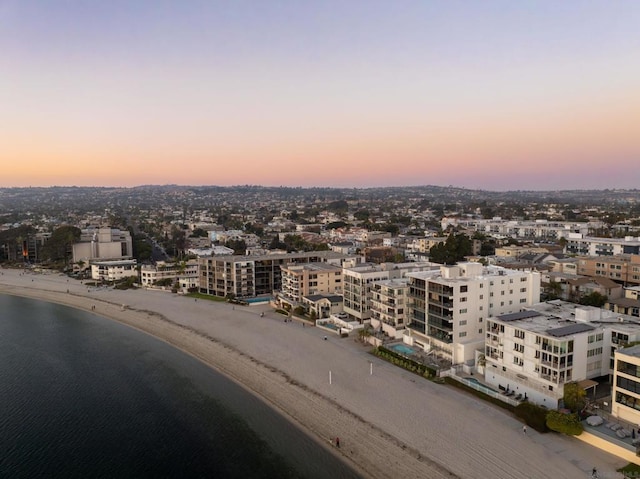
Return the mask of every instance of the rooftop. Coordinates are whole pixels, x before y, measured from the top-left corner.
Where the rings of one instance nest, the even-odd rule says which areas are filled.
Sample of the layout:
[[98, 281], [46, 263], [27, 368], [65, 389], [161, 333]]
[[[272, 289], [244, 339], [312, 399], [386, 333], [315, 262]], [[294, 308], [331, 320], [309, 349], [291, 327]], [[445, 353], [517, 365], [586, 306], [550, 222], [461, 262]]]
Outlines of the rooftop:
[[617, 332], [638, 332], [640, 328], [640, 322], [639, 318], [621, 314], [595, 307], [582, 306], [559, 300], [555, 300], [536, 304], [520, 312], [507, 314], [495, 317], [496, 320], [507, 323], [518, 328], [544, 335], [556, 337], [562, 337], [598, 329], [605, 326], [614, 327]]
[[629, 347], [620, 349], [616, 352], [619, 354], [628, 355], [626, 356], [640, 357], [640, 345], [637, 345]]

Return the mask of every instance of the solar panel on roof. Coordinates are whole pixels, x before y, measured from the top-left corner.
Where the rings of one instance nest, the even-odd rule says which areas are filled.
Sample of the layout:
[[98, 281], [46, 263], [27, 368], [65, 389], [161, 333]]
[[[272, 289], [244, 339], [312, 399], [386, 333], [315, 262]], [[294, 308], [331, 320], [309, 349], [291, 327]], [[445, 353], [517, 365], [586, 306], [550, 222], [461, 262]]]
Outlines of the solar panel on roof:
[[540, 316], [540, 313], [535, 311], [528, 310], [518, 312], [506, 314], [505, 315], [497, 316], [497, 319], [504, 321], [512, 321], [521, 319], [525, 319]]
[[595, 328], [587, 324], [581, 323], [577, 323], [545, 331], [550, 335], [556, 337], [561, 337], [583, 332], [594, 330]]

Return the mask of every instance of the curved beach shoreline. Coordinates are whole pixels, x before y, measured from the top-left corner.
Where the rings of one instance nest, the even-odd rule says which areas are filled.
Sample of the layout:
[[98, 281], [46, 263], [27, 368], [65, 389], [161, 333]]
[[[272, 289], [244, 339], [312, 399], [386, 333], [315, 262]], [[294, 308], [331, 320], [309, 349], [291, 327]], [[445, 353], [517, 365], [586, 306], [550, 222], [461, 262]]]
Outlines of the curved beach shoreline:
[[[34, 274], [1, 269], [0, 292], [49, 301], [87, 310], [150, 334], [190, 354], [260, 396], [328, 447], [331, 438], [340, 437], [341, 448], [332, 450], [344, 457], [363, 477], [380, 478], [396, 477], [415, 478], [491, 477], [496, 478], [531, 477], [587, 477], [594, 465], [609, 477], [618, 477], [615, 468], [624, 465], [623, 461], [577, 441], [557, 435], [539, 435], [532, 431], [524, 438], [519, 423], [504, 412], [459, 392], [421, 379], [384, 363], [366, 354], [366, 349], [350, 340], [333, 338], [323, 342], [321, 331], [294, 323], [283, 323], [282, 319], [262, 306], [246, 308], [210, 301], [199, 301], [158, 291], [95, 289], [55, 274]], [[263, 319], [258, 313], [268, 311]], [[329, 370], [333, 378], [329, 385]]]

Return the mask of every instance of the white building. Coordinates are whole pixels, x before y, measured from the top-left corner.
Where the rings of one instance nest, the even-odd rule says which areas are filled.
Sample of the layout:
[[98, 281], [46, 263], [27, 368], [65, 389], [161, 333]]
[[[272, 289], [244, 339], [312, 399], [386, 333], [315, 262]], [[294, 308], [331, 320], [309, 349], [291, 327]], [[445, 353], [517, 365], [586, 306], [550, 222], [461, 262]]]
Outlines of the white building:
[[137, 263], [135, 259], [129, 260], [99, 261], [91, 262], [91, 276], [93, 280], [111, 282], [118, 281], [130, 277], [137, 277]]
[[112, 228], [95, 228], [82, 231], [80, 241], [73, 245], [73, 262], [77, 263], [81, 261], [88, 263], [92, 260], [121, 259], [130, 259], [133, 255], [132, 239], [129, 231]]
[[613, 373], [613, 351], [640, 338], [640, 325], [635, 319], [595, 307], [577, 306], [573, 303], [556, 300], [537, 304], [524, 311], [494, 317], [487, 320], [485, 347], [485, 382], [499, 390], [507, 388], [515, 394], [517, 399], [526, 398], [531, 402], [551, 408], [558, 408], [558, 401], [563, 397], [565, 384], [593, 379]]
[[371, 290], [371, 325], [375, 330], [379, 330], [383, 332], [388, 336], [395, 339], [401, 338], [406, 327], [407, 307], [408, 279], [403, 278], [401, 279], [395, 279], [385, 280], [373, 283]]
[[198, 264], [197, 260], [191, 260], [184, 263], [171, 263], [159, 262], [155, 265], [142, 265], [140, 272], [140, 282], [143, 287], [150, 287], [162, 280], [170, 279], [173, 283], [177, 281], [183, 290], [187, 290], [191, 288], [197, 288], [199, 283], [198, 268]]
[[371, 317], [371, 289], [374, 283], [390, 279], [401, 278], [410, 272], [421, 271], [438, 268], [440, 266], [433, 263], [424, 262], [422, 263], [389, 263], [375, 264], [367, 263], [352, 267], [345, 267], [343, 270], [343, 284], [344, 312], [360, 322], [368, 321]]
[[451, 266], [442, 266], [436, 271], [419, 272], [406, 274], [409, 280], [409, 320], [408, 329], [403, 339], [407, 343], [423, 349], [428, 352], [435, 351], [442, 358], [457, 364], [463, 363], [472, 364], [475, 359], [475, 352], [484, 348], [484, 321], [492, 316], [515, 312], [540, 301], [540, 275], [536, 272], [511, 270], [496, 266], [486, 266], [473, 262], [466, 262]]
[[567, 238], [567, 242], [564, 249], [564, 253], [591, 256], [612, 256], [624, 254], [640, 254], [640, 238], [628, 236], [624, 238], [614, 238], [592, 237], [577, 233], [572, 233]]
[[482, 219], [478, 218], [466, 219], [451, 217], [444, 217], [441, 221], [441, 227], [444, 232], [449, 226], [468, 228], [498, 238], [519, 238], [531, 240], [556, 240], [568, 236], [573, 233], [586, 235], [598, 228], [602, 228], [605, 224], [600, 221], [592, 221], [587, 223], [581, 222], [551, 221], [542, 219], [530, 221], [506, 220], [498, 217], [491, 219]]

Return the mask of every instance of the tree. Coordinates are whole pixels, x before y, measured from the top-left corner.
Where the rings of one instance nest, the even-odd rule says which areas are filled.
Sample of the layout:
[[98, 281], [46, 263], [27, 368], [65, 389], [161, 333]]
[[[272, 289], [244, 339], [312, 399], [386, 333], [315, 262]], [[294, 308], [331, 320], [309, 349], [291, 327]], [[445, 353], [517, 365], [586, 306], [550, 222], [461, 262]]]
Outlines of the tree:
[[582, 410], [586, 403], [586, 391], [575, 382], [571, 382], [564, 385], [564, 394], [563, 399], [565, 407], [573, 412], [577, 412]]
[[230, 239], [226, 242], [225, 246], [226, 246], [234, 250], [234, 254], [239, 255], [244, 255], [246, 252], [247, 246], [245, 241], [241, 239]]
[[63, 261], [67, 263], [71, 255], [73, 244], [79, 241], [81, 235], [81, 231], [79, 228], [72, 226], [62, 226], [53, 231], [52, 235], [43, 247], [43, 257], [52, 261]]
[[194, 237], [205, 237], [205, 239], [208, 235], [207, 231], [201, 228], [196, 228], [192, 231], [191, 236]]
[[471, 240], [464, 234], [451, 233], [445, 242], [437, 244], [430, 249], [429, 256], [431, 261], [442, 264], [449, 265], [455, 264], [471, 254], [473, 250]]
[[338, 214], [342, 215], [347, 213], [348, 209], [348, 205], [347, 201], [343, 200], [337, 200], [330, 202], [327, 206], [327, 210], [332, 211]]
[[354, 217], [358, 220], [361, 221], [365, 221], [369, 219], [370, 217], [370, 212], [366, 210], [359, 210], [354, 213]]
[[551, 281], [543, 285], [545, 290], [547, 294], [547, 299], [551, 300], [558, 299], [562, 292], [562, 286], [560, 282], [556, 281]]
[[547, 414], [546, 423], [547, 427], [552, 430], [558, 432], [569, 435], [580, 435], [583, 431], [583, 426], [579, 419], [577, 414], [565, 414], [558, 411], [549, 411]]
[[608, 298], [606, 295], [603, 295], [596, 291], [591, 293], [584, 296], [580, 299], [579, 304], [584, 305], [590, 306], [601, 307], [607, 302]]

